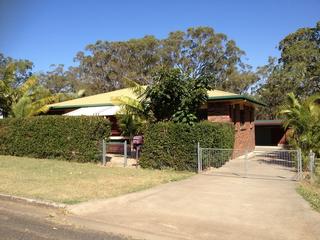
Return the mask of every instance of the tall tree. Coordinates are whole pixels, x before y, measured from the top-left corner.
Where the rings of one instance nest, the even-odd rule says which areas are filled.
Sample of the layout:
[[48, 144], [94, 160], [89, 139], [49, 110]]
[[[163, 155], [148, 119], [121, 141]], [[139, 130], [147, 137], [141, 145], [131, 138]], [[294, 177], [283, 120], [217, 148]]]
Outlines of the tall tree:
[[280, 42], [279, 49], [281, 52], [281, 56], [278, 63], [282, 64], [283, 77], [286, 82], [291, 85], [296, 95], [300, 97], [305, 97], [320, 92], [320, 21], [312, 28], [302, 28], [287, 36]]
[[172, 67], [179, 68], [181, 72], [193, 78], [197, 78], [201, 76], [206, 76], [211, 78], [211, 86], [214, 87], [218, 86], [227, 79], [231, 72], [237, 71], [237, 67], [242, 67], [241, 57], [245, 54], [236, 44], [233, 40], [229, 40], [225, 34], [215, 32], [213, 28], [207, 27], [199, 27], [195, 28], [190, 28], [185, 32], [180, 31], [172, 32], [169, 34], [168, 38], [162, 41], [162, 53], [163, 61]]
[[211, 27], [198, 27], [196, 28], [189, 28], [186, 32], [178, 31], [170, 33], [168, 37], [161, 40], [157, 39], [153, 36], [148, 36], [138, 39], [132, 39], [127, 41], [115, 42], [99, 41], [86, 47], [85, 52], [78, 52], [76, 59], [79, 63], [79, 67], [73, 70], [81, 83], [87, 86], [88, 92], [95, 93], [104, 92], [124, 87], [126, 85], [124, 79], [129, 78], [140, 84], [151, 84], [153, 80], [153, 73], [164, 67], [180, 69], [181, 73], [189, 77], [196, 79], [201, 76], [210, 79], [210, 86], [228, 90], [230, 89], [239, 92], [245, 91], [254, 79], [251, 71], [241, 60], [244, 53], [236, 44], [233, 40], [229, 40], [226, 35], [215, 32]]
[[74, 92], [81, 89], [76, 89], [75, 85], [76, 87], [75, 78], [71, 75], [73, 74], [70, 70], [66, 70], [65, 71], [63, 63], [58, 65], [51, 65], [51, 70], [48, 71], [44, 73], [42, 73], [38, 76], [39, 80], [39, 84], [40, 84], [51, 92], [54, 93], [65, 93]]
[[159, 63], [159, 56], [158, 52], [159, 46], [159, 41], [152, 36], [145, 36], [144, 38], [138, 39], [134, 39], [124, 42], [116, 42], [98, 41], [94, 44], [88, 45], [85, 50], [90, 53], [87, 55], [83, 52], [79, 52], [76, 58], [79, 62], [79, 80], [91, 88], [93, 93], [99, 93], [121, 88], [125, 86], [123, 79], [125, 78], [129, 78], [141, 84], [145, 84], [148, 83], [151, 76], [151, 73]]
[[314, 28], [301, 28], [285, 37], [279, 44], [279, 49], [281, 52], [281, 56], [276, 63], [276, 59], [270, 59], [268, 64], [258, 69], [258, 74], [260, 78], [259, 86], [257, 92], [263, 102], [267, 104], [269, 108], [261, 111], [261, 118], [276, 118], [279, 108], [284, 102], [286, 97], [286, 93], [292, 92], [299, 99], [304, 99], [313, 94], [320, 92], [320, 22], [318, 22]]

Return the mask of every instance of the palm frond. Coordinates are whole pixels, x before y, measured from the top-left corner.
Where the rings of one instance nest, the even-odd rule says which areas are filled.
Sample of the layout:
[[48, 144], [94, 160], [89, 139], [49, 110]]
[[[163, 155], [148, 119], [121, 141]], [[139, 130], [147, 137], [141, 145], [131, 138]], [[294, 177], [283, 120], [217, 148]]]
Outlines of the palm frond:
[[132, 91], [139, 97], [140, 97], [144, 94], [145, 90], [145, 87], [139, 84], [133, 80], [127, 77], [124, 77], [123, 80], [126, 86], [132, 88]]
[[19, 89], [20, 94], [23, 95], [25, 94], [33, 87], [38, 83], [38, 79], [37, 77], [33, 75], [34, 76], [29, 77], [27, 80]]

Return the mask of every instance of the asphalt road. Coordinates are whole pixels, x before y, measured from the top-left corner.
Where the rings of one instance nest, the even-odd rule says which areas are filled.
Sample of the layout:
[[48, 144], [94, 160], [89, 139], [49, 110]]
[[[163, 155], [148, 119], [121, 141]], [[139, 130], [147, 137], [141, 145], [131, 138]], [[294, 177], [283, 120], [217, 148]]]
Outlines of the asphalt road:
[[22, 203], [15, 203], [8, 201], [0, 200], [0, 240], [58, 240], [62, 239], [67, 240], [123, 240], [128, 238], [81, 228], [78, 228], [74, 226], [61, 224], [54, 221], [50, 221], [49, 218], [56, 218], [57, 215], [56, 210], [44, 209], [32, 206], [32, 207]]

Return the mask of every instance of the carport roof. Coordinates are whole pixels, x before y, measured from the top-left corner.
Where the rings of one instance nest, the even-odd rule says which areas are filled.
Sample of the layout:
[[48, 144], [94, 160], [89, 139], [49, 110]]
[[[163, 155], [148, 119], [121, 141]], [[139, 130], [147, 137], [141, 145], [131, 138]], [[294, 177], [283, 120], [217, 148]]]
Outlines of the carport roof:
[[254, 123], [256, 126], [263, 126], [272, 125], [274, 126], [279, 125], [283, 125], [283, 120], [279, 119], [275, 119], [277, 120], [255, 120]]

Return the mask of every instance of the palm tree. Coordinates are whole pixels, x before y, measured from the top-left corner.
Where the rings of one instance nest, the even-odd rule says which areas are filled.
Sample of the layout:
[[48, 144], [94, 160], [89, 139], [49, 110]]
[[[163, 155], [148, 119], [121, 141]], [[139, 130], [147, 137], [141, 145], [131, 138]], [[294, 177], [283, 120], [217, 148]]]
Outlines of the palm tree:
[[134, 81], [127, 78], [124, 79], [124, 80], [127, 86], [131, 88], [133, 93], [137, 96], [134, 98], [126, 96], [117, 97], [113, 98], [113, 103], [122, 107], [122, 109], [119, 114], [130, 114], [136, 116], [142, 120], [145, 121], [151, 120], [149, 115], [145, 113], [144, 108], [141, 103], [141, 99], [145, 91], [146, 87], [139, 84]]
[[134, 98], [126, 96], [118, 97], [113, 98], [113, 103], [121, 106], [121, 110], [118, 112], [117, 117], [118, 123], [123, 135], [128, 136], [130, 141], [130, 149], [133, 150], [133, 139], [134, 135], [141, 133], [143, 127], [146, 123], [150, 121], [150, 115], [146, 114], [142, 105], [140, 99], [143, 95], [145, 91], [145, 87], [140, 85], [132, 80], [127, 78], [125, 81], [128, 86], [132, 88], [133, 93], [138, 97]]
[[14, 117], [26, 117], [38, 115], [46, 112], [49, 110], [47, 105], [49, 104], [67, 100], [78, 97], [81, 97], [84, 93], [83, 89], [77, 94], [71, 94], [61, 93], [53, 94], [47, 89], [40, 85], [36, 76], [31, 76], [24, 84], [17, 89], [13, 99], [12, 112]]
[[287, 103], [283, 106], [280, 112], [284, 117], [284, 128], [290, 128], [292, 136], [291, 140], [291, 144], [297, 147], [300, 147], [305, 155], [311, 150], [316, 151], [319, 155], [320, 147], [320, 108], [320, 95], [314, 95], [309, 97], [301, 102], [295, 97], [293, 93], [289, 93], [287, 97]]

